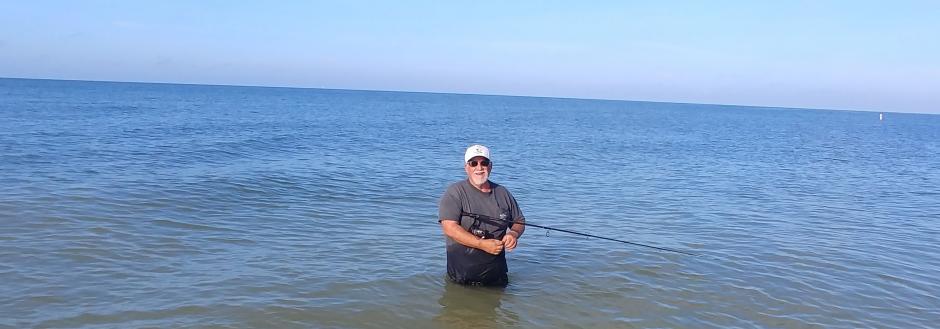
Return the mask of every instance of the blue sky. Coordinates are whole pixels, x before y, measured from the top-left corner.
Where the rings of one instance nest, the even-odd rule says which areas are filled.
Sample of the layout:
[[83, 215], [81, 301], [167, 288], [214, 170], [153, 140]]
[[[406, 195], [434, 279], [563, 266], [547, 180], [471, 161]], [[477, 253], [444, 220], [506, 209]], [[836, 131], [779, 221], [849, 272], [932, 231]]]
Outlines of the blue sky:
[[11, 77], [277, 86], [543, 96], [930, 113], [940, 113], [940, 1], [777, 1], [677, 1], [659, 2], [605, 1], [491, 1], [455, 2], [433, 1], [240, 2], [228, 1], [0, 1], [0, 77]]

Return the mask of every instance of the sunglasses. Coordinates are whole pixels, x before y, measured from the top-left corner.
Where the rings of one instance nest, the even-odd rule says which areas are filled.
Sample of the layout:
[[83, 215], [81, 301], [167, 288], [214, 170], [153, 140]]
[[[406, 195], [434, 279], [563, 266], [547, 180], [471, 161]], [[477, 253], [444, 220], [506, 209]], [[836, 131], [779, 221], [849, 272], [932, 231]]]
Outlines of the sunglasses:
[[467, 162], [470, 167], [476, 167], [478, 164], [485, 167], [489, 166], [492, 163], [488, 160], [481, 160], [479, 161], [475, 160], [471, 160]]

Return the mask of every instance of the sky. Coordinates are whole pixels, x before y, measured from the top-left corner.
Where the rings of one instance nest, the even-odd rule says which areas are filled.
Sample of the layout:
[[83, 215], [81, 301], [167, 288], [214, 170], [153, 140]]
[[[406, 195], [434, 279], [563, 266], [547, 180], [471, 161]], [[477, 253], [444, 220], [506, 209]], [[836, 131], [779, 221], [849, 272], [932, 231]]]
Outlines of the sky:
[[900, 112], [940, 113], [940, 1], [337, 1], [43, 1], [0, 0], [0, 77], [153, 82], [512, 95]]

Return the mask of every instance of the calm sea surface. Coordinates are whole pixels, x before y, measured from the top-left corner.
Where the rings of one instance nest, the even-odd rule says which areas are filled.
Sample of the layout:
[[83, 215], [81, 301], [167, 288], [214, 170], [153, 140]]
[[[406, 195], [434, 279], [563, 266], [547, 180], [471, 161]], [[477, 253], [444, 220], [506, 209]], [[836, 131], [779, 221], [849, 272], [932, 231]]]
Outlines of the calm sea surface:
[[[388, 92], [0, 79], [0, 328], [250, 327], [261, 328], [633, 328], [658, 327], [889, 328], [936, 327], [940, 316], [940, 116], [886, 113], [882, 122], [875, 113], [634, 102]], [[462, 151], [471, 143], [489, 144], [494, 153], [494, 181], [509, 187], [532, 223], [699, 253], [689, 256], [530, 228], [509, 258], [511, 284], [505, 289], [466, 288], [444, 281], [444, 240], [437, 223], [437, 200], [449, 183], [463, 178]]]

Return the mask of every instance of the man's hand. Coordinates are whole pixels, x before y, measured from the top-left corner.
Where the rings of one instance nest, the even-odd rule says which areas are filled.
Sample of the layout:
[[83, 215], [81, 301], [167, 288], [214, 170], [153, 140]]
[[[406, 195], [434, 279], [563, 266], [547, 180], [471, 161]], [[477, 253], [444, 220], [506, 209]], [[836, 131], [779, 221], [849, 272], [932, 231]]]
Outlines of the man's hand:
[[490, 254], [497, 255], [503, 251], [504, 246], [504, 242], [500, 240], [490, 239], [480, 239], [479, 242], [478, 248]]
[[502, 243], [505, 248], [506, 252], [512, 251], [516, 246], [518, 241], [516, 235], [510, 231], [505, 234], [502, 239]]

